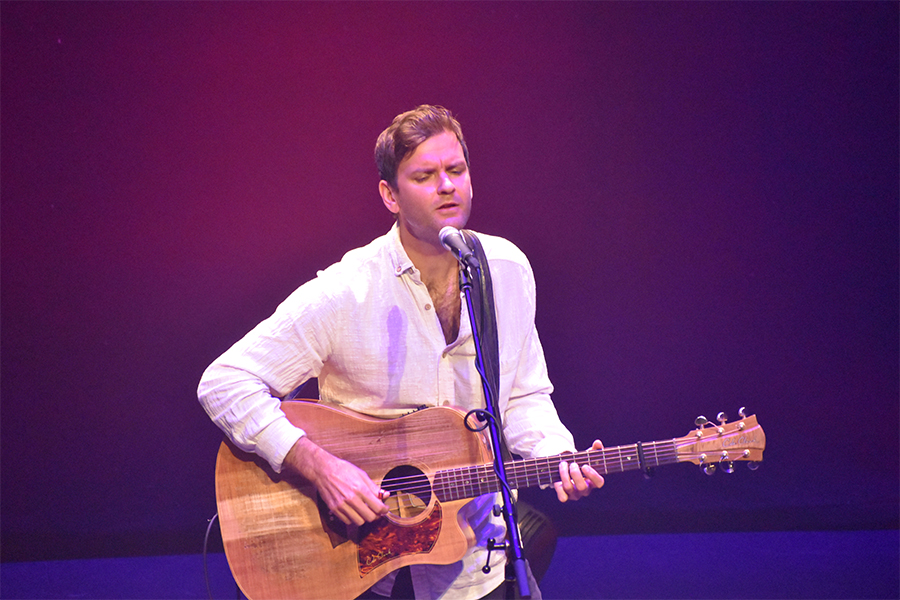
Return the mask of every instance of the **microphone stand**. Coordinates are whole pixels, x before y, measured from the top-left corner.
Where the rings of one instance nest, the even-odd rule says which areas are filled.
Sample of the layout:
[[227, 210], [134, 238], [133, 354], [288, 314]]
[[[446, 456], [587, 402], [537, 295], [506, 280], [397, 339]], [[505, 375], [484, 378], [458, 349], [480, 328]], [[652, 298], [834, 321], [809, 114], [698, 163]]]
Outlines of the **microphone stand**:
[[[481, 376], [487, 413], [492, 417], [488, 419], [494, 462], [494, 469], [500, 483], [500, 491], [503, 504], [502, 508], [495, 505], [493, 514], [498, 515], [498, 509], [502, 510], [507, 528], [508, 542], [505, 547], [508, 551], [508, 560], [512, 563], [515, 580], [518, 584], [520, 597], [526, 599], [531, 597], [523, 546], [520, 538], [515, 507], [511, 497], [511, 491], [506, 474], [501, 445], [501, 432], [500, 423], [501, 419], [494, 395], [485, 375], [485, 368], [481, 343], [481, 338], [473, 307], [472, 293], [473, 279], [468, 262], [460, 258], [460, 287], [464, 292], [471, 325], [476, 355], [475, 360], [477, 370]], [[504, 547], [503, 545], [492, 544], [493, 538], [489, 543], [488, 551]], [[483, 570], [486, 574], [490, 570], [489, 559]], [[480, 276], [480, 269], [473, 269]], [[482, 302], [486, 304], [486, 299], [482, 296]]]

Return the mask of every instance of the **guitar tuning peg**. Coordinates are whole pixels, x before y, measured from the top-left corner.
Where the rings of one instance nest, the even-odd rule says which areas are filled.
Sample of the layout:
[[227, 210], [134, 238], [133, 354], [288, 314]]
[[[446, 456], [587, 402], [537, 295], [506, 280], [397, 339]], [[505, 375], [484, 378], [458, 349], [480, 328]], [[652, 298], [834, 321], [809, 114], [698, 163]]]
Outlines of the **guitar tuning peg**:
[[747, 464], [749, 470], [754, 471], [758, 469], [760, 465], [761, 464], [757, 461], [748, 461]]
[[696, 426], [701, 427], [705, 425], [709, 422], [707, 418], [705, 416], [701, 415], [696, 418], [694, 422]]
[[729, 474], [734, 473], [735, 469], [734, 468], [734, 463], [731, 461], [726, 461], [721, 463], [720, 463], [724, 472]]
[[742, 406], [739, 410], [738, 413], [740, 418], [742, 418], [742, 419], [747, 417], [746, 410], [746, 408]]
[[716, 418], [719, 423], [723, 425], [726, 421], [727, 423], [728, 418], [727, 414], [724, 412], [719, 412]]
[[701, 469], [703, 473], [710, 476], [714, 474], [716, 470], [716, 464], [712, 463], [701, 463]]

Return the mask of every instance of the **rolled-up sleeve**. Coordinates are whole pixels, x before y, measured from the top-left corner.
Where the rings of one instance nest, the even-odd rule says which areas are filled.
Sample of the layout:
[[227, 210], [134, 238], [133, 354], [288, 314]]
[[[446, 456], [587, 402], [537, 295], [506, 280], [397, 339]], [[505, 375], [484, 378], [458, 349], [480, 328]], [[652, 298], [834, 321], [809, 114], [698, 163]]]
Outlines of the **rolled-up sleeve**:
[[276, 472], [280, 472], [285, 456], [298, 439], [305, 434], [302, 427], [289, 421], [280, 407], [282, 397], [311, 377], [316, 376], [327, 353], [327, 340], [323, 340], [315, 321], [322, 317], [316, 313], [328, 303], [318, 298], [317, 282], [313, 281], [302, 286], [280, 305], [273, 315], [261, 323], [219, 357], [205, 370], [198, 387], [198, 398], [201, 405], [216, 425], [242, 450], [255, 453], [266, 459]]

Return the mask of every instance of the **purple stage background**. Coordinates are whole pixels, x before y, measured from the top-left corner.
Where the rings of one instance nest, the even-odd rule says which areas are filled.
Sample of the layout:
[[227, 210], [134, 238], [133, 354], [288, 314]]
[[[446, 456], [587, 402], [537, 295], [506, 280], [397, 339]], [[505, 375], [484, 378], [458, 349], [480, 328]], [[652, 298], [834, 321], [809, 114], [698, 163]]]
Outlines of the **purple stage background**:
[[424, 102], [444, 104], [458, 115], [469, 142], [476, 199], [471, 228], [511, 238], [531, 257], [538, 285], [538, 322], [561, 415], [583, 447], [599, 436], [608, 446], [684, 435], [698, 414], [756, 412], [768, 435], [766, 459], [759, 471], [707, 477], [688, 464], [660, 469], [650, 481], [636, 474], [609, 476], [605, 489], [576, 504], [559, 506], [549, 492], [528, 494], [568, 534], [897, 528], [898, 516], [898, 3], [2, 3], [2, 78], [2, 555], [3, 561], [196, 552], [214, 508], [213, 465], [221, 435], [196, 403], [195, 387], [203, 368], [319, 269], [388, 229], [392, 220], [377, 196], [373, 140], [395, 114]]

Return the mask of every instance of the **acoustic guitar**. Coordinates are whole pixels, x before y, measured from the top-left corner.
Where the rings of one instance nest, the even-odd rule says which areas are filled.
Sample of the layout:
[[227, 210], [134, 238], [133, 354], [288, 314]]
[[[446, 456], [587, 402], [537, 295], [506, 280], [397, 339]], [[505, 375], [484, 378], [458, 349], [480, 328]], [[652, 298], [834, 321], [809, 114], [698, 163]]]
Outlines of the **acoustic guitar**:
[[[360, 527], [346, 525], [331, 515], [311, 483], [297, 475], [274, 472], [265, 460], [240, 450], [226, 440], [219, 449], [216, 468], [217, 505], [227, 561], [242, 592], [252, 600], [353, 599], [390, 572], [410, 564], [451, 564], [461, 559], [474, 540], [472, 532], [457, 516], [462, 506], [478, 495], [499, 491], [500, 484], [493, 467], [490, 446], [484, 434], [469, 429], [465, 411], [449, 407], [426, 408], [395, 419], [380, 419], [309, 401], [285, 401], [281, 406], [290, 421], [305, 429], [312, 440], [332, 454], [358, 466], [391, 495], [386, 500], [390, 514]], [[734, 461], [761, 462], [766, 437], [755, 416], [744, 416], [742, 408], [740, 421], [712, 424], [699, 417], [696, 429], [684, 437], [504, 463], [513, 489], [554, 484], [559, 478], [559, 460], [590, 465], [603, 475], [684, 462], [698, 463], [708, 472], [716, 468], [732, 471]]]

